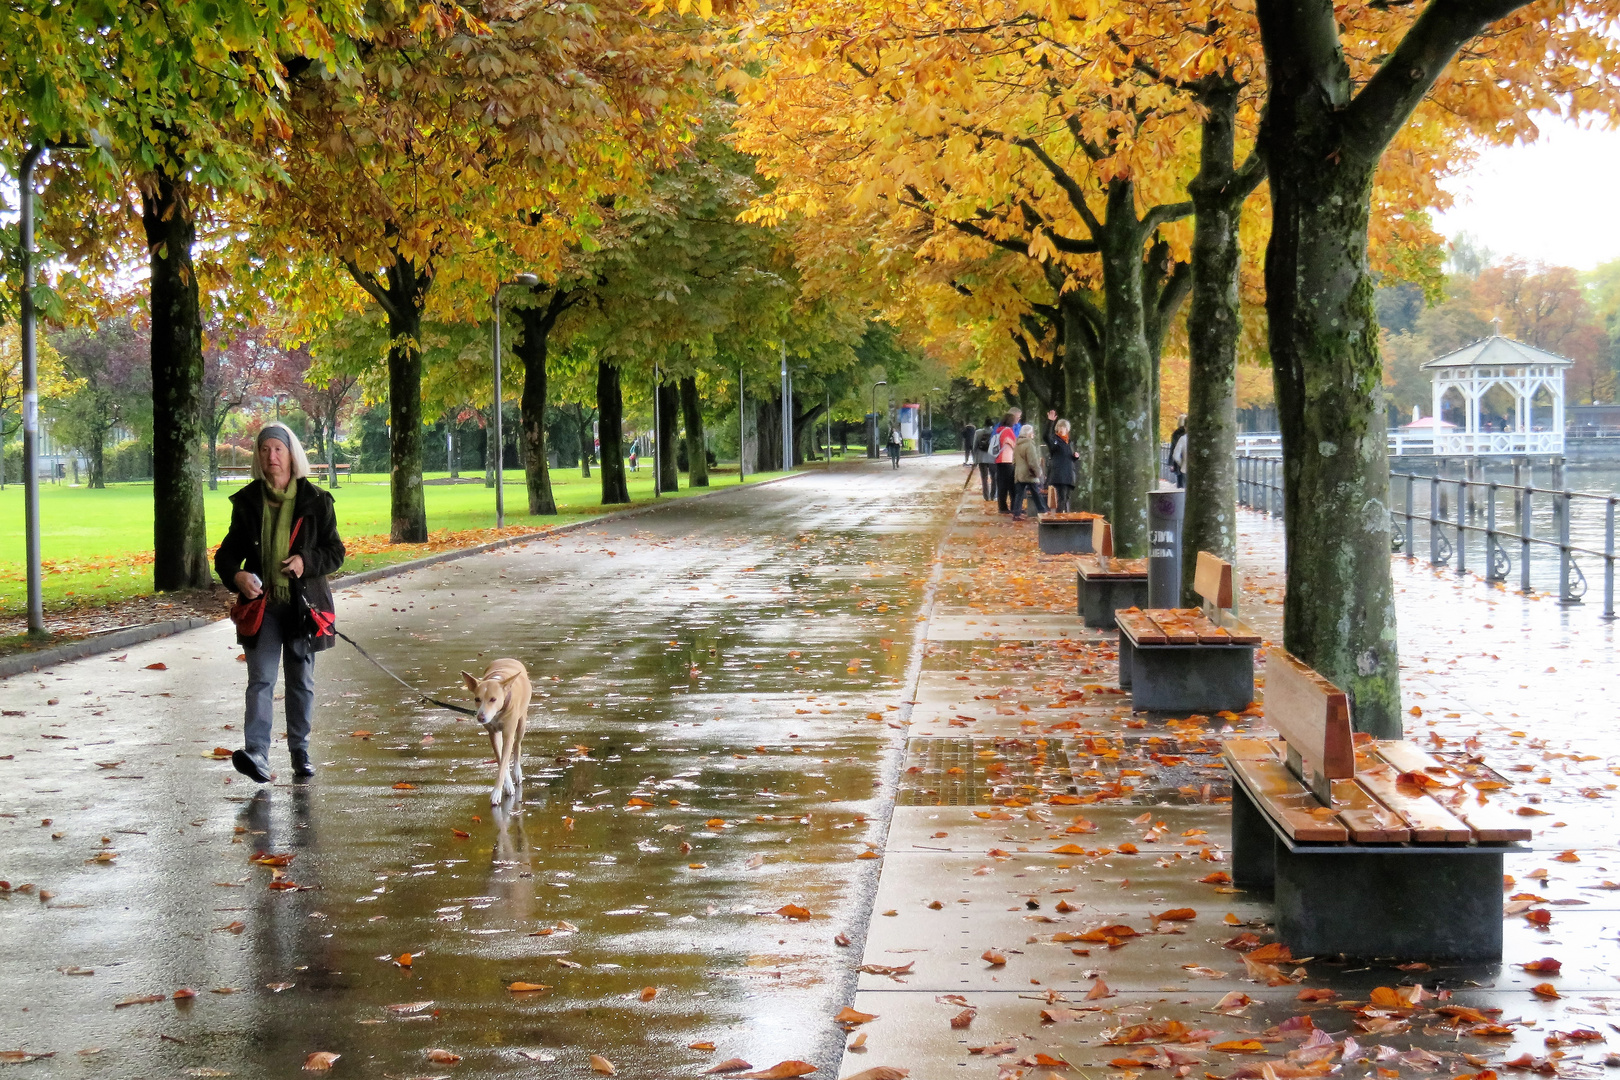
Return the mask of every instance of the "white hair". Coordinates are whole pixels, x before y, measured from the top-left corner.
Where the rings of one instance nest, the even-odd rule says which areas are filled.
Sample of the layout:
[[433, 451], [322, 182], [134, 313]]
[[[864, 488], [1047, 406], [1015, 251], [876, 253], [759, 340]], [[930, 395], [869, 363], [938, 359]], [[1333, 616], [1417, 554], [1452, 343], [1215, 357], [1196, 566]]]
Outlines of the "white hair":
[[1061, 419], [1056, 422], [1055, 429], [1056, 433], [1060, 434], [1064, 434], [1068, 433], [1072, 430], [1070, 421], [1066, 419]]
[[1019, 437], [1032, 436], [1034, 433], [1033, 425], [1025, 424], [1019, 429]]
[[284, 424], [277, 422], [269, 422], [262, 427], [255, 438], [255, 447], [251, 467], [251, 475], [254, 480], [265, 480], [258, 453], [259, 446], [267, 436], [273, 436], [283, 441], [288, 448], [291, 462], [291, 480], [307, 478], [311, 471], [306, 453], [298, 437]]

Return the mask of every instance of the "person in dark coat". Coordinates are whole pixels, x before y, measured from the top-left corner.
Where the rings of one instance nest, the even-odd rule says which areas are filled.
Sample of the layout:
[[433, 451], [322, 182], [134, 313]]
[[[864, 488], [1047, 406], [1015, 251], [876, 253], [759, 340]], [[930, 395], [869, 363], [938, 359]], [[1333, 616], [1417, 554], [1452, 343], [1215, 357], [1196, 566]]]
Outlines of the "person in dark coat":
[[962, 429], [961, 434], [962, 445], [964, 452], [964, 465], [971, 466], [974, 462], [974, 443], [977, 430], [971, 422], [967, 422]]
[[1181, 414], [1178, 419], [1178, 425], [1171, 434], [1167, 458], [1167, 466], [1174, 484], [1178, 488], [1185, 488], [1187, 448], [1187, 414]]
[[304, 780], [315, 774], [308, 750], [314, 699], [314, 655], [335, 645], [335, 609], [328, 577], [342, 566], [347, 553], [337, 531], [333, 496], [310, 483], [308, 459], [297, 437], [284, 425], [270, 422], [258, 433], [251, 482], [232, 495], [231, 525], [215, 556], [215, 570], [222, 582], [246, 602], [264, 596], [263, 618], [256, 632], [247, 635], [238, 624], [238, 641], [244, 648], [248, 668], [243, 747], [231, 757], [237, 771], [259, 783], [269, 782], [274, 690], [279, 666], [284, 674], [287, 739], [294, 775]]
[[1047, 437], [1048, 459], [1048, 481], [1055, 490], [1055, 511], [1059, 513], [1070, 513], [1072, 493], [1078, 481], [1078, 462], [1080, 455], [1071, 443], [1071, 423], [1066, 419], [1057, 419], [1055, 411], [1048, 413], [1048, 419], [1056, 421]]

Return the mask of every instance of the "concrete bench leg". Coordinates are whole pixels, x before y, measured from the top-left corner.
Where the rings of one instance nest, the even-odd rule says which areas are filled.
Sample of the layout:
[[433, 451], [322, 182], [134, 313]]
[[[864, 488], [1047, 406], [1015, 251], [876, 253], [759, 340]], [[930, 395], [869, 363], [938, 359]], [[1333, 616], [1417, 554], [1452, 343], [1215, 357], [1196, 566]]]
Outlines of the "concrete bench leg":
[[1134, 649], [1130, 687], [1133, 709], [1179, 712], [1197, 712], [1240, 711], [1254, 700], [1254, 648], [1250, 646], [1148, 646]]
[[1133, 683], [1136, 649], [1124, 633], [1120, 633], [1118, 648], [1118, 684], [1121, 689], [1130, 689]]
[[1087, 579], [1077, 573], [1078, 613], [1088, 628], [1101, 629], [1113, 629], [1117, 627], [1115, 611], [1128, 608], [1144, 608], [1148, 602], [1147, 579]]
[[1242, 785], [1234, 782], [1232, 786], [1232, 865], [1233, 883], [1240, 888], [1270, 891], [1274, 885], [1277, 842], [1276, 835], [1264, 812], [1256, 806]]
[[1438, 854], [1298, 854], [1279, 844], [1276, 849], [1274, 901], [1278, 936], [1297, 956], [1346, 954], [1361, 957], [1497, 961], [1502, 957], [1502, 854], [1496, 851]]

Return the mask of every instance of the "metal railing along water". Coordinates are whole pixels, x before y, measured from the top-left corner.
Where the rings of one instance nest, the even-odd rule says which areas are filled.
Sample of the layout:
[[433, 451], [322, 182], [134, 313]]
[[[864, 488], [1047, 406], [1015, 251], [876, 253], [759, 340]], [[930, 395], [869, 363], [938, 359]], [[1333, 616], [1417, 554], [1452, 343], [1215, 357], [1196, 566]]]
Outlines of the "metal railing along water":
[[[1485, 582], [1506, 586], [1515, 577], [1520, 594], [1549, 593], [1566, 605], [1582, 604], [1590, 586], [1580, 559], [1602, 565], [1603, 619], [1615, 619], [1616, 519], [1620, 496], [1472, 479], [1392, 472], [1389, 505], [1393, 551], [1415, 561], [1422, 546], [1432, 567], [1450, 566], [1459, 576], [1477, 565]], [[1267, 456], [1238, 457], [1238, 503], [1279, 518], [1283, 515], [1282, 460]]]

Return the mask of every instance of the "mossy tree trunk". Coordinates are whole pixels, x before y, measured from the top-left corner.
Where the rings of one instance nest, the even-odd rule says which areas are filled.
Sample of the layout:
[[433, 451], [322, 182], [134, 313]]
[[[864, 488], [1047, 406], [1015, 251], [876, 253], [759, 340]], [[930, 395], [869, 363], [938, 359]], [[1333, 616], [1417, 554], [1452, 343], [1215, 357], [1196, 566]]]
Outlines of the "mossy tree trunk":
[[1431, 0], [1371, 79], [1356, 93], [1341, 48], [1332, 0], [1259, 0], [1257, 6], [1270, 90], [1260, 136], [1274, 209], [1265, 270], [1270, 347], [1283, 446], [1288, 587], [1284, 623], [1284, 647], [1350, 694], [1356, 729], [1387, 738], [1402, 735], [1396, 619], [1390, 563], [1387, 450], [1372, 278], [1367, 257], [1371, 188], [1379, 157], [1460, 48], [1493, 21], [1523, 6], [1514, 0]]
[[1235, 157], [1235, 129], [1240, 85], [1224, 72], [1205, 81], [1198, 96], [1207, 113], [1202, 125], [1200, 171], [1188, 188], [1195, 208], [1191, 302], [1188, 319], [1189, 383], [1185, 516], [1183, 530], [1183, 603], [1197, 604], [1193, 589], [1197, 551], [1207, 551], [1229, 562], [1236, 555], [1236, 450], [1235, 380], [1240, 323], [1239, 278], [1241, 248], [1239, 232], [1243, 203], [1264, 176], [1261, 157], [1253, 154], [1240, 170]]

